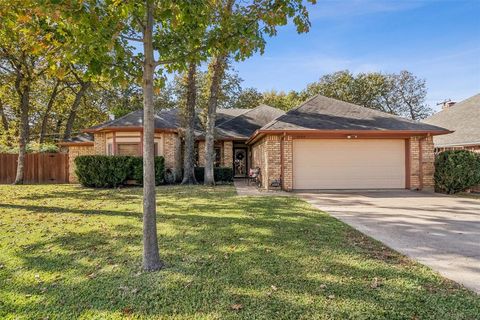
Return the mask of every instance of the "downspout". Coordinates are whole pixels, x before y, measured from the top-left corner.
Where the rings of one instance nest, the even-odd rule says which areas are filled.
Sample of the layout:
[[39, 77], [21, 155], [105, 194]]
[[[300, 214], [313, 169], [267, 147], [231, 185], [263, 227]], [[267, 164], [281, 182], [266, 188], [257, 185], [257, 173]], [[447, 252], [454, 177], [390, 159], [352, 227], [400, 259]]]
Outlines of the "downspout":
[[423, 188], [423, 149], [422, 142], [424, 139], [425, 138], [420, 138], [419, 141], [419, 190], [422, 190]]

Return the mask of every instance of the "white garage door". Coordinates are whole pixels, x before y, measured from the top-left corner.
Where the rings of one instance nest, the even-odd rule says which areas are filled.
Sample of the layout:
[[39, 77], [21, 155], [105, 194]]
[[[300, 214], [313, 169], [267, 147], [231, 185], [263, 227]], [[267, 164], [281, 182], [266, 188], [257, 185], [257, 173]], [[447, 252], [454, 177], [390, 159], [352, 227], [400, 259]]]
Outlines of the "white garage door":
[[405, 188], [405, 142], [401, 139], [301, 139], [293, 141], [293, 189], [371, 189], [394, 188]]

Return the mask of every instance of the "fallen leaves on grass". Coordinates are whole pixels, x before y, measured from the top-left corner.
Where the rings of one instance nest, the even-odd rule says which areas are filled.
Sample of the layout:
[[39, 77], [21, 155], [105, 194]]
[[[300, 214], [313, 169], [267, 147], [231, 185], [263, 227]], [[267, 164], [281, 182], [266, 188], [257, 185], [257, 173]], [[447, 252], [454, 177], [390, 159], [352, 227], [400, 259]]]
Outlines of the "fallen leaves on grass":
[[231, 310], [236, 311], [241, 311], [239, 310], [243, 309], [243, 305], [241, 304], [232, 304], [230, 307]]

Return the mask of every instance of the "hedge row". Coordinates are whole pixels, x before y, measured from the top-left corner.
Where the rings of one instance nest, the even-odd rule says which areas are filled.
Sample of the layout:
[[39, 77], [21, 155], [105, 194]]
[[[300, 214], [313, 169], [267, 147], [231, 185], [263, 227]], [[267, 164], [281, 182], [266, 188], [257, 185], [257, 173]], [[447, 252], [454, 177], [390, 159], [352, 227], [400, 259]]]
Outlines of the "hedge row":
[[436, 191], [443, 192], [451, 194], [456, 193], [480, 184], [480, 155], [466, 150], [452, 150], [443, 152], [436, 156], [435, 163], [435, 185]]
[[[138, 184], [143, 184], [143, 158], [130, 156], [110, 156], [93, 155], [89, 156], [79, 156], [75, 158], [76, 174], [81, 184], [88, 187], [105, 188], [112, 188], [126, 184], [127, 180], [136, 180]], [[155, 180], [157, 185], [163, 183], [164, 179], [164, 157], [155, 157]]]
[[[233, 169], [229, 167], [215, 167], [214, 170], [214, 180], [217, 182], [232, 182], [233, 180], [234, 175], [233, 173]], [[204, 167], [196, 167], [195, 170], [195, 176], [198, 182], [203, 182], [204, 180]]]

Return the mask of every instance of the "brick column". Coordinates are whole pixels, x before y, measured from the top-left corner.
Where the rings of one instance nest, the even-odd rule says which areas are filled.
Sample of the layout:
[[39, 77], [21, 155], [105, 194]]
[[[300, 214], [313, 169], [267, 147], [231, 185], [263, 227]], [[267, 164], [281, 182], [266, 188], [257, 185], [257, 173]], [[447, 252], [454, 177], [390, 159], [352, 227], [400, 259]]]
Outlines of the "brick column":
[[266, 183], [265, 188], [269, 189], [272, 182], [281, 178], [281, 136], [273, 135], [268, 136], [266, 142], [267, 162], [266, 171], [267, 169]]
[[435, 173], [434, 163], [435, 157], [434, 152], [433, 137], [410, 137], [410, 189], [420, 189], [433, 190], [434, 186], [434, 171]]
[[95, 155], [105, 155], [107, 154], [106, 145], [106, 134], [104, 133], [95, 133], [94, 136], [94, 149]]
[[285, 136], [283, 143], [283, 189], [286, 191], [291, 191], [293, 188], [293, 141], [292, 136]]
[[164, 133], [164, 144], [163, 148], [165, 163], [165, 169], [172, 169], [178, 179], [181, 168], [181, 143], [178, 134], [174, 133]]
[[434, 178], [435, 168], [434, 163], [435, 159], [433, 139], [431, 136], [425, 138], [421, 140], [422, 160], [422, 166], [423, 182], [422, 180], [423, 189], [426, 190], [433, 191], [434, 187]]
[[233, 168], [233, 142], [231, 141], [224, 141], [223, 144], [223, 149], [222, 166], [226, 167], [230, 167]]

